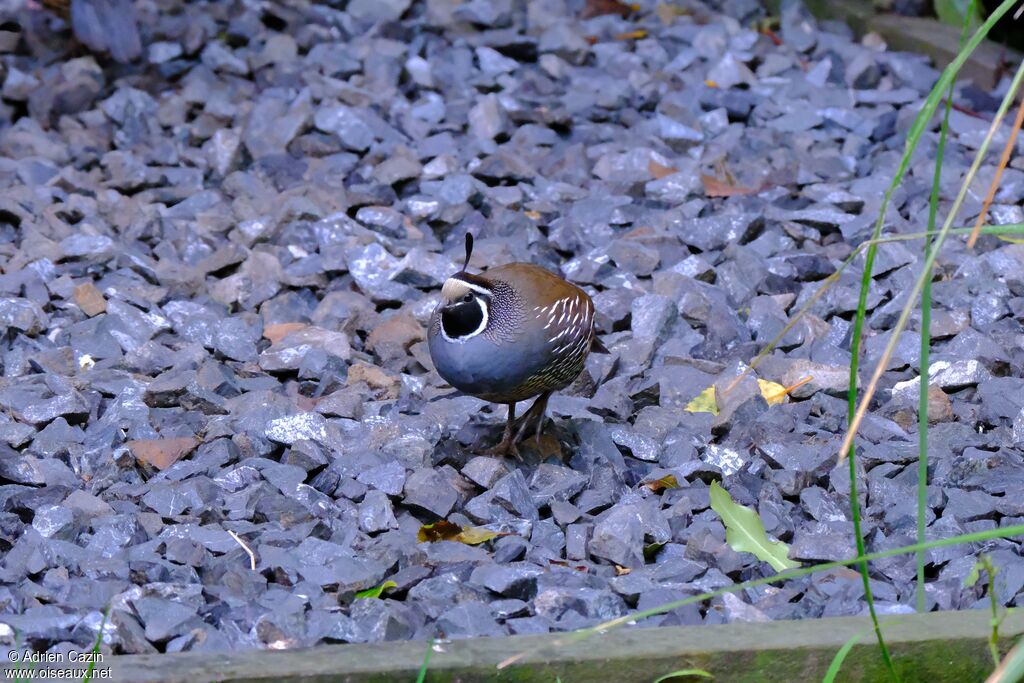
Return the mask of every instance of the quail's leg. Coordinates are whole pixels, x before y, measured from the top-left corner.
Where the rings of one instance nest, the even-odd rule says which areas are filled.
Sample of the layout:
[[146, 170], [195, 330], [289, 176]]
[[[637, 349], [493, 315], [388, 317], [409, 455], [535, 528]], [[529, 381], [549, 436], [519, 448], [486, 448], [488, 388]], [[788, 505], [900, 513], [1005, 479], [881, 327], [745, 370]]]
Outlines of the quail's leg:
[[545, 392], [537, 398], [527, 413], [523, 417], [513, 441], [517, 443], [524, 438], [531, 424], [535, 424], [536, 442], [539, 446], [540, 436], [542, 429], [545, 409], [551, 392]]
[[485, 453], [489, 455], [504, 456], [511, 455], [521, 460], [516, 444], [517, 439], [513, 439], [513, 433], [515, 422], [515, 402], [508, 404], [508, 415], [506, 424], [504, 430], [502, 441], [496, 446]]
[[535, 444], [539, 449], [545, 418], [546, 407], [552, 392], [544, 392], [535, 402], [533, 408], [537, 409], [536, 426], [534, 436]]

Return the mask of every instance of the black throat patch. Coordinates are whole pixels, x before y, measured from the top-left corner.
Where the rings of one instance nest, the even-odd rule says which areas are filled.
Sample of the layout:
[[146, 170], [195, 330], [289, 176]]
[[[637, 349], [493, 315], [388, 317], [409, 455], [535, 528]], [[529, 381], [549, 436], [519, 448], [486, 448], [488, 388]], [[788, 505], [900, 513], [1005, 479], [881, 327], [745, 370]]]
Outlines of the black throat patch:
[[483, 312], [475, 296], [468, 302], [463, 301], [447, 306], [442, 310], [441, 319], [442, 328], [447, 336], [452, 339], [465, 337], [478, 330], [483, 320]]

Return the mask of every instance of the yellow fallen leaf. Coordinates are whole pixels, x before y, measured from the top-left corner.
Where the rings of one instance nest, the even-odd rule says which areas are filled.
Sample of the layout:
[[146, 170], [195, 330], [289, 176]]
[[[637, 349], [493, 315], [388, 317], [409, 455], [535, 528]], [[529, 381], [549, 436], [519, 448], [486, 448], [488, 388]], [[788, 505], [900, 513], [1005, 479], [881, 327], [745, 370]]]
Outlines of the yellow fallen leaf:
[[527, 217], [533, 220], [540, 220], [541, 216], [539, 212], [532, 210], [528, 210], [524, 212]]
[[615, 39], [620, 41], [629, 40], [638, 40], [646, 38], [648, 34], [647, 30], [640, 29], [632, 31], [626, 32], [616, 35]]
[[768, 405], [775, 405], [783, 402], [787, 394], [786, 387], [780, 384], [766, 380], [760, 379], [757, 380], [762, 395], [765, 399]]
[[[777, 383], [766, 380], [757, 379], [760, 391], [769, 406], [783, 403], [787, 395], [798, 387], [812, 380], [813, 376], [808, 376], [791, 386], [785, 387]], [[685, 410], [692, 413], [708, 412], [716, 416], [719, 412], [714, 385], [708, 387], [686, 405]]]
[[687, 404], [685, 410], [692, 413], [707, 412], [716, 415], [719, 413], [715, 392], [715, 387], [712, 385], [705, 389], [696, 397]]
[[704, 82], [707, 87], [714, 88], [719, 88], [718, 84], [714, 81], [707, 78]]
[[476, 545], [504, 534], [482, 527], [462, 527], [446, 520], [442, 520], [434, 523], [421, 526], [417, 534], [417, 541], [422, 542], [434, 542], [444, 540], [454, 540], [469, 545]]
[[814, 376], [806, 376], [791, 386], [785, 387], [779, 384], [765, 380], [758, 379], [759, 386], [763, 397], [769, 405], [775, 405], [784, 402], [785, 397], [797, 388], [811, 381]]
[[476, 545], [501, 535], [499, 533], [483, 527], [467, 527], [457, 536], [456, 540], [469, 545]]
[[670, 25], [677, 17], [690, 15], [693, 12], [687, 8], [665, 3], [659, 3], [655, 9], [655, 13], [664, 25]]

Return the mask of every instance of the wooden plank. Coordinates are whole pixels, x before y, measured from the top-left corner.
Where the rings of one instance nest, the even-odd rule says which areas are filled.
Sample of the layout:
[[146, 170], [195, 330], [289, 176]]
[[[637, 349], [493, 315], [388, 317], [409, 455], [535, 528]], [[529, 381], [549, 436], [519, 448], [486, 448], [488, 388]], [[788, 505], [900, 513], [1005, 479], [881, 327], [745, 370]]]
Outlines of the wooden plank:
[[[853, 0], [808, 0], [804, 3], [814, 16], [820, 19], [832, 19], [845, 22], [860, 36], [870, 32], [878, 33], [892, 50], [913, 52], [930, 56], [939, 68], [947, 66], [956, 55], [961, 30], [931, 18], [906, 17], [893, 14], [876, 13], [869, 2]], [[976, 86], [986, 89], [993, 88], [1004, 73], [1004, 65], [1017, 66], [1024, 57], [1021, 53], [989, 41], [983, 41], [965, 63], [960, 72], [962, 78], [970, 78]], [[767, 5], [773, 14], [779, 14], [780, 0], [768, 0]]]
[[[576, 642], [568, 634], [469, 639], [445, 643], [431, 655], [428, 682], [523, 681], [582, 683], [613, 681], [649, 683], [656, 677], [680, 668], [701, 667], [724, 681], [786, 681], [820, 680], [836, 651], [851, 637], [861, 637], [844, 665], [843, 681], [873, 681], [886, 679], [868, 619], [860, 616], [751, 624], [621, 629]], [[202, 652], [106, 657], [101, 667], [110, 669], [109, 680], [137, 683], [194, 683], [345, 682], [414, 681], [428, 646], [423, 642], [395, 642], [363, 645], [329, 645], [304, 650], [209, 653]], [[884, 617], [884, 632], [905, 681], [981, 681], [993, 667], [987, 646], [991, 615], [984, 610]], [[1000, 627], [1004, 651], [1024, 632], [1024, 612], [1013, 611]], [[529, 653], [522, 661], [499, 672], [496, 664], [519, 652]]]
[[[961, 29], [931, 19], [879, 14], [868, 19], [868, 28], [882, 36], [891, 49], [927, 54], [942, 69], [957, 56]], [[978, 46], [961, 68], [959, 79], [970, 78], [979, 88], [990, 89], [997, 85], [999, 77], [1004, 74], [1004, 64], [1015, 66], [1021, 62], [1022, 54], [986, 40]]]

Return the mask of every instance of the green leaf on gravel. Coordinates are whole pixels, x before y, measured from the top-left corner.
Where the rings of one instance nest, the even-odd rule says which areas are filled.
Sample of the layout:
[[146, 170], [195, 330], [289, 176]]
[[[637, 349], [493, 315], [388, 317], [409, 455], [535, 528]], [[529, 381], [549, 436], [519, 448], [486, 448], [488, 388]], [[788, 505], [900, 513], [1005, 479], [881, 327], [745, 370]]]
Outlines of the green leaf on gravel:
[[782, 542], [769, 540], [762, 521], [754, 511], [733, 501], [729, 493], [716, 482], [712, 482], [710, 489], [711, 507], [721, 518], [726, 528], [726, 540], [732, 549], [741, 552], [749, 552], [761, 560], [768, 563], [777, 571], [798, 567], [800, 564], [788, 558], [789, 547]]
[[397, 582], [390, 580], [388, 580], [376, 587], [357, 592], [355, 595], [355, 599], [361, 599], [368, 598], [375, 599], [379, 598], [386, 589], [397, 587]]

